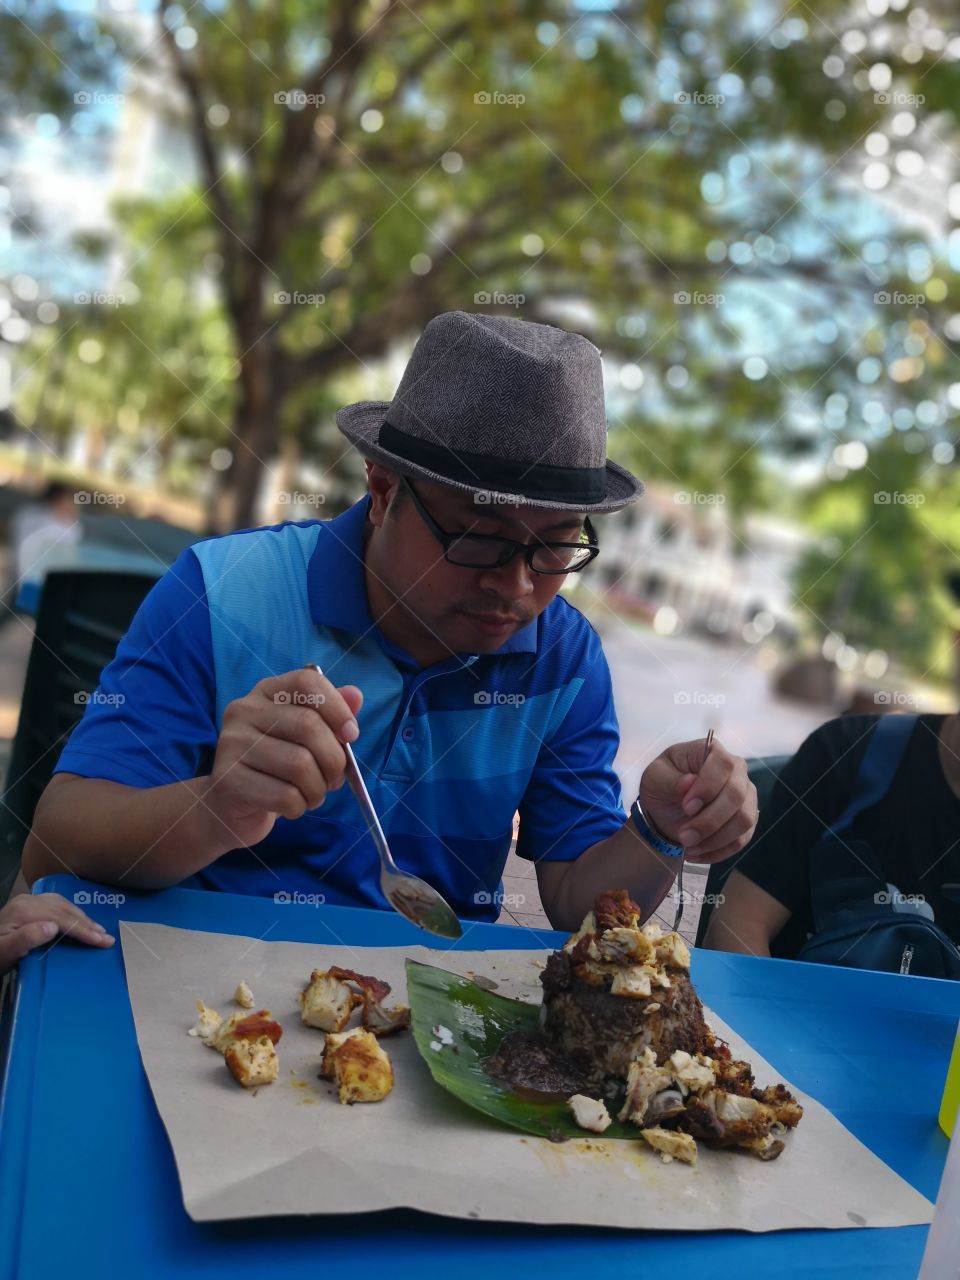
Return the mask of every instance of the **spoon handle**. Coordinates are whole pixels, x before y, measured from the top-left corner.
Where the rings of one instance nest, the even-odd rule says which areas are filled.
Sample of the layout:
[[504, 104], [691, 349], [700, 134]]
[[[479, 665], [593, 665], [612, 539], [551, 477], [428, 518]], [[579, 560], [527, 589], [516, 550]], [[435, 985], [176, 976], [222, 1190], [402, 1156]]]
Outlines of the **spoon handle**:
[[[349, 743], [343, 743], [347, 764], [345, 772], [346, 780], [358, 802], [371, 835], [377, 848], [382, 864], [395, 873], [398, 869], [390, 852], [386, 837], [357, 763], [355, 755]], [[317, 663], [306, 664], [322, 677], [324, 673]]]

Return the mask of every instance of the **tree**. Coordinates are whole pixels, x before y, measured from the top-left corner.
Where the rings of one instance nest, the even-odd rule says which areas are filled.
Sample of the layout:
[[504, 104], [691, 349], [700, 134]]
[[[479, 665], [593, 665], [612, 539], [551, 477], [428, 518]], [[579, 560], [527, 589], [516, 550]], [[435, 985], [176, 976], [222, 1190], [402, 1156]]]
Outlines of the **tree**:
[[[643, 366], [644, 387], [627, 380], [617, 411], [627, 452], [682, 427], [696, 456], [706, 451], [715, 474], [742, 477], [742, 498], [755, 494], [756, 451], [782, 459], [834, 442], [808, 425], [829, 393], [856, 379], [869, 331], [887, 332], [899, 315], [921, 315], [931, 347], [956, 357], [947, 295], [954, 282], [932, 255], [917, 269], [919, 234], [903, 230], [894, 204], [879, 218], [860, 182], [865, 134], [891, 135], [889, 159], [909, 146], [891, 122], [921, 90], [942, 139], [955, 138], [956, 41], [943, 36], [936, 6], [927, 6], [923, 31], [906, 12], [892, 12], [871, 32], [862, 32], [848, 4], [784, 5], [771, 21], [750, 3], [593, 6], [501, 0], [485, 6], [435, 0], [286, 0], [183, 9], [161, 0], [151, 25], [102, 20], [81, 34], [69, 14], [54, 15], [88, 51], [108, 30], [120, 56], [166, 88], [156, 104], [191, 132], [200, 185], [174, 193], [164, 208], [184, 276], [208, 276], [211, 251], [222, 264], [213, 277], [237, 375], [226, 389], [233, 460], [224, 477], [223, 527], [250, 522], [264, 464], [275, 456], [283, 431], [308, 436], [312, 405], [329, 406], [331, 380], [366, 368], [398, 342], [409, 342], [435, 312], [454, 307], [480, 309], [483, 295], [525, 318], [568, 323], [570, 314], [612, 360]], [[945, 403], [944, 373], [919, 357], [922, 368], [889, 392], [908, 401], [920, 394]], [[124, 224], [129, 258], [142, 253], [157, 227], [144, 207]], [[874, 294], [901, 279], [924, 297], [922, 308], [874, 303]], [[802, 330], [816, 319], [834, 319], [833, 329], [807, 340]], [[863, 257], [864, 242], [881, 238], [886, 258]], [[337, 450], [327, 415], [313, 433]], [[856, 435], [860, 424], [849, 419], [835, 432], [839, 441]], [[945, 413], [930, 432], [949, 432]]]

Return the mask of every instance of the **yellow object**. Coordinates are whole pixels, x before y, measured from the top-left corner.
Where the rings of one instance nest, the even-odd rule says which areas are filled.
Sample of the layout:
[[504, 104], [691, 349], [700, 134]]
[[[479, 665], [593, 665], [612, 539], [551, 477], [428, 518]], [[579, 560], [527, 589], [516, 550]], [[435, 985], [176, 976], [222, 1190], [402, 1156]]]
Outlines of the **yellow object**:
[[960, 1028], [959, 1026], [948, 1071], [939, 1114], [939, 1123], [946, 1136], [952, 1137], [960, 1108]]

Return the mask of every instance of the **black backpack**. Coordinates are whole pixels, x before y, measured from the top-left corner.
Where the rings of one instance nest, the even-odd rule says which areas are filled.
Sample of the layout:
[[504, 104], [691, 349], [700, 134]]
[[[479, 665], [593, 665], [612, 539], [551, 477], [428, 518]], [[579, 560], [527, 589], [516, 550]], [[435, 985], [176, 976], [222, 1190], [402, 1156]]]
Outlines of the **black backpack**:
[[842, 839], [859, 813], [875, 804], [889, 788], [917, 722], [916, 717], [894, 714], [882, 716], [874, 727], [857, 777], [851, 802], [811, 851], [809, 872], [814, 931], [798, 952], [797, 960], [931, 977], [960, 979], [960, 951], [946, 933], [919, 911], [909, 911], [910, 898], [894, 903], [874, 849], [866, 841]]

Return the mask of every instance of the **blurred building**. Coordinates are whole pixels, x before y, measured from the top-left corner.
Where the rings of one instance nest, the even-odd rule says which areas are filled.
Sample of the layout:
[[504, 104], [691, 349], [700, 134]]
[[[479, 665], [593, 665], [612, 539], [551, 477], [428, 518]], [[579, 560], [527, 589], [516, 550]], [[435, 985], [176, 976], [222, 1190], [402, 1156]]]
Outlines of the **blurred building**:
[[676, 616], [675, 628], [721, 638], [756, 640], [774, 631], [787, 640], [795, 635], [792, 582], [796, 562], [814, 540], [798, 526], [769, 515], [749, 515], [735, 523], [719, 495], [678, 492], [649, 485], [641, 501], [605, 523], [601, 538], [604, 552], [597, 564], [597, 584], [604, 586], [617, 604], [654, 616], [661, 610], [672, 610]]

